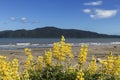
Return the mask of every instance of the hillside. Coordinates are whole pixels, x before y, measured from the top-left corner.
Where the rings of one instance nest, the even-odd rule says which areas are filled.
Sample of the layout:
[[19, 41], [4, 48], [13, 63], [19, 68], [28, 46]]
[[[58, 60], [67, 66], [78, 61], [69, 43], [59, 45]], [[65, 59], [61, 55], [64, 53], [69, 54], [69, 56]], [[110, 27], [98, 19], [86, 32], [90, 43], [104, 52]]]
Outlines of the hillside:
[[22, 29], [13, 31], [11, 30], [1, 31], [0, 34], [0, 38], [57, 38], [61, 36], [62, 35], [66, 36], [64, 37], [75, 38], [108, 38], [117, 37], [115, 38], [119, 37], [120, 37], [120, 36], [114, 35], [101, 34], [94, 32], [87, 31], [74, 29], [62, 29], [54, 27], [44, 27], [42, 28], [38, 28], [31, 30], [26, 30]]

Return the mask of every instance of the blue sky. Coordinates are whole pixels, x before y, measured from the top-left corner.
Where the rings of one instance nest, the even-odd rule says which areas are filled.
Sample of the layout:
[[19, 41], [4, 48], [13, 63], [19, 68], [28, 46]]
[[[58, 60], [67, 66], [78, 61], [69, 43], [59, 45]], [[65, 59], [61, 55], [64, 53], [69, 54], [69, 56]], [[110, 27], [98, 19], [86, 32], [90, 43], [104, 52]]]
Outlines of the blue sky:
[[5, 30], [27, 29], [32, 29], [40, 27], [49, 26], [54, 26], [60, 28], [71, 29], [79, 29], [83, 30], [92, 31], [100, 33], [111, 34], [120, 34], [120, 0], [0, 0], [0, 31]]

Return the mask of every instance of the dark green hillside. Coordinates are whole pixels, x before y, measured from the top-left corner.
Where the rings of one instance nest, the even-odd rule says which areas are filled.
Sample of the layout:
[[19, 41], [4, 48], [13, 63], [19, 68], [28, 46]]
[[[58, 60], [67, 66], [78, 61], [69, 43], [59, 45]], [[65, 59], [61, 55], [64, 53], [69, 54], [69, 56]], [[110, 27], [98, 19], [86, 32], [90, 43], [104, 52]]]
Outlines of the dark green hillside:
[[115, 38], [119, 37], [120, 37], [120, 36], [112, 35], [101, 34], [94, 32], [80, 30], [74, 29], [62, 29], [54, 27], [44, 27], [42, 28], [38, 28], [31, 30], [26, 30], [22, 29], [13, 31], [12, 30], [2, 31], [0, 33], [0, 38], [56, 38], [61, 36], [62, 35], [66, 36], [64, 37], [75, 38], [108, 38], [117, 37]]

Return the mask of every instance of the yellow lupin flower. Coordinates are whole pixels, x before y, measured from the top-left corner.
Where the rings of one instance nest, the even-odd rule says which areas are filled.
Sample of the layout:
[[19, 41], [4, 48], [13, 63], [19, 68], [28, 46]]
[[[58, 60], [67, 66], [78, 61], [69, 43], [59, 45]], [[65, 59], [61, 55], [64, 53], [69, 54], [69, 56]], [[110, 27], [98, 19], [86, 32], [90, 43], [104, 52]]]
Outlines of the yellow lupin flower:
[[92, 59], [88, 66], [87, 71], [92, 75], [93, 73], [94, 75], [97, 70], [97, 66], [96, 59], [95, 60], [94, 56], [92, 56]]
[[0, 59], [6, 59], [6, 56], [0, 56]]
[[18, 72], [18, 60], [17, 59], [13, 59], [13, 61], [12, 62], [8, 61], [7, 61], [5, 56], [1, 56], [0, 59], [0, 63], [3, 65], [0, 65], [0, 79], [3, 80], [20, 80], [20, 76]]
[[38, 56], [36, 68], [39, 70], [42, 70], [43, 66], [43, 56]]
[[11, 73], [13, 73], [11, 75], [14, 80], [20, 80], [20, 76], [18, 72], [18, 59], [13, 59], [11, 67], [12, 71]]
[[61, 41], [61, 42], [65, 42], [65, 38], [62, 34]]
[[78, 57], [79, 61], [80, 64], [84, 64], [86, 62], [88, 50], [88, 45], [86, 45], [82, 44], [81, 46], [80, 53]]
[[76, 79], [74, 80], [84, 80], [84, 73], [81, 68], [77, 73]]
[[106, 74], [111, 74], [113, 66], [113, 60], [114, 62], [113, 56], [111, 51], [110, 53], [107, 57], [106, 63], [107, 61], [106, 70]]
[[52, 64], [52, 51], [51, 50], [46, 52], [45, 50], [45, 61], [46, 65], [47, 65], [51, 66]]
[[65, 42], [65, 39], [63, 35], [60, 42], [58, 42], [54, 43], [53, 46], [53, 54], [55, 58], [59, 61], [63, 61], [67, 59], [65, 58], [71, 58], [72, 60], [73, 56], [72, 51], [71, 44]]
[[71, 73], [72, 73], [76, 70], [71, 66], [65, 69], [67, 70]]
[[113, 64], [112, 74], [115, 75], [119, 75], [120, 73], [120, 55], [117, 55], [119, 56], [115, 57]]
[[27, 56], [27, 58], [24, 65], [26, 69], [29, 69], [33, 67], [31, 67], [33, 59], [33, 58], [32, 54], [31, 49], [27, 48], [25, 48], [25, 53]]
[[29, 78], [30, 76], [28, 72], [28, 70], [24, 70], [22, 74], [24, 76], [22, 76], [24, 80], [31, 80]]
[[112, 75], [112, 71], [113, 67], [114, 58], [112, 54], [112, 53], [111, 51], [109, 55], [108, 55], [106, 60], [101, 60], [100, 62], [102, 65], [102, 73], [109, 75]]
[[[9, 80], [12, 80], [12, 76], [9, 74], [11, 74], [11, 70], [9, 62], [8, 63], [5, 57], [6, 56], [1, 56], [0, 59], [0, 64], [3, 64], [1, 65], [0, 66], [0, 76], [1, 80], [7, 80], [9, 77]], [[9, 73], [9, 71], [10, 71], [10, 72]]]
[[24, 49], [26, 55], [31, 55], [31, 49], [27, 48]]

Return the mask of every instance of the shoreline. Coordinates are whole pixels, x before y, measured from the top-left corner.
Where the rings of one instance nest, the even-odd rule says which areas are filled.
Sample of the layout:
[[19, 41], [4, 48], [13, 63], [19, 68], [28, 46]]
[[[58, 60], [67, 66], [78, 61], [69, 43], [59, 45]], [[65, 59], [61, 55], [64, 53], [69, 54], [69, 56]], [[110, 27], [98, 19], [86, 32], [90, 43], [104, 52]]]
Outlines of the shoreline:
[[[113, 52], [113, 56], [114, 55], [120, 54], [119, 51], [120, 53], [120, 45], [96, 45], [98, 46], [94, 45], [90, 45], [88, 48], [88, 57], [92, 55], [95, 55], [97, 57], [103, 57], [105, 55], [109, 54], [110, 50], [111, 51]], [[0, 50], [0, 55], [10, 56], [11, 55], [15, 55], [18, 56], [16, 55], [25, 56], [24, 51], [24, 49], [19, 49], [15, 50]], [[50, 49], [52, 47], [46, 47], [42, 48], [31, 48], [32, 50], [33, 57], [34, 55], [35, 57], [41, 55], [43, 55], [45, 50], [46, 50], [46, 51]], [[75, 56], [77, 56], [79, 54], [80, 46], [72, 46], [72, 51]]]

